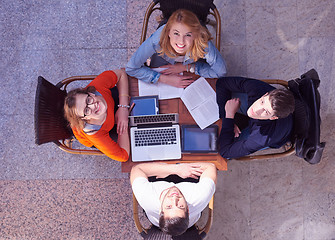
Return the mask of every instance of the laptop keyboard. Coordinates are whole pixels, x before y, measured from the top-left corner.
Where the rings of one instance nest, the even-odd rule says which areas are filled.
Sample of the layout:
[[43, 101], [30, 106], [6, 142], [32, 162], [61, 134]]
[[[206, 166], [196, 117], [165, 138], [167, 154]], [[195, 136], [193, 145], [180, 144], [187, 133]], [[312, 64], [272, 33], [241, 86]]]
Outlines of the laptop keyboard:
[[143, 146], [164, 145], [177, 144], [176, 133], [176, 128], [161, 128], [157, 129], [141, 129], [135, 130], [134, 134], [135, 138], [135, 145], [136, 147]]
[[153, 115], [143, 116], [138, 116], [134, 118], [134, 122], [135, 124], [148, 123], [167, 122], [171, 122], [175, 121], [175, 114], [161, 114], [157, 115]]

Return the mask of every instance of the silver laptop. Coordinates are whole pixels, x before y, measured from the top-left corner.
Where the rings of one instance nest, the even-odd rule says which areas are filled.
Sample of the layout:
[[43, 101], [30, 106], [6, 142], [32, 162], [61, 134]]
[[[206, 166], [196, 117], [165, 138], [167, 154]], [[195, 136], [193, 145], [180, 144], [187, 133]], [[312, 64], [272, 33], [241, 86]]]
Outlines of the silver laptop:
[[174, 159], [181, 159], [181, 147], [179, 121], [179, 116], [176, 112], [172, 114], [161, 114], [153, 115], [133, 116], [129, 116], [131, 146], [132, 162], [143, 161], [163, 160]]

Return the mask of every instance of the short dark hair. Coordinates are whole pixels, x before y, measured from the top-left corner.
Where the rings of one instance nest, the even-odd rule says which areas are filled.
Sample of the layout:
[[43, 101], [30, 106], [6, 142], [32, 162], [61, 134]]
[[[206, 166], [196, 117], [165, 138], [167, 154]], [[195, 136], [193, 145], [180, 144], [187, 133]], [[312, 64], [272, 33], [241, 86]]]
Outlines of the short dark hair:
[[286, 89], [275, 89], [269, 92], [269, 100], [274, 111], [274, 116], [275, 116], [279, 118], [285, 118], [295, 111], [295, 101], [293, 93], [290, 90]]
[[186, 211], [185, 210], [185, 215], [184, 217], [180, 217], [164, 218], [164, 213], [165, 212], [161, 211], [159, 221], [159, 226], [161, 230], [165, 233], [173, 236], [177, 236], [182, 234], [188, 229], [189, 219], [189, 214], [188, 207]]

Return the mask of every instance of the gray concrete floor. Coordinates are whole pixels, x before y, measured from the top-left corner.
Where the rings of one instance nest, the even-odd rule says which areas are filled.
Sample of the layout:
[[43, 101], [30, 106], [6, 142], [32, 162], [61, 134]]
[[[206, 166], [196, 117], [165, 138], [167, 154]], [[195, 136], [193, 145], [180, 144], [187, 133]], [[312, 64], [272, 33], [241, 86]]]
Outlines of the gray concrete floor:
[[[34, 145], [34, 102], [37, 78], [40, 74], [53, 83], [70, 76], [79, 75], [98, 74], [107, 69], [124, 67], [131, 54], [138, 47], [143, 16], [150, 1], [120, 0], [105, 1], [101, 0], [39, 1], [0, 0], [0, 54], [1, 58], [0, 69], [2, 86], [0, 92], [2, 100], [0, 128], [0, 239], [140, 239], [135, 230], [131, 215], [131, 191], [128, 181], [128, 174], [121, 173], [120, 164], [105, 157], [79, 156], [64, 153], [51, 143], [39, 146]], [[287, 80], [297, 77], [314, 67], [320, 75], [321, 85], [319, 89], [321, 94], [322, 138], [327, 144], [321, 163], [313, 166], [294, 156], [281, 159], [249, 162], [228, 162], [228, 171], [220, 172], [215, 201], [214, 223], [207, 239], [250, 240], [268, 239], [299, 240], [335, 240], [335, 185], [334, 136], [335, 104], [334, 100], [335, 80], [335, 4], [333, 0], [314, 1], [310, 0], [230, 0], [226, 1], [214, 0], [222, 19], [221, 51], [228, 65], [228, 75], [239, 75], [257, 78], [277, 78]]]

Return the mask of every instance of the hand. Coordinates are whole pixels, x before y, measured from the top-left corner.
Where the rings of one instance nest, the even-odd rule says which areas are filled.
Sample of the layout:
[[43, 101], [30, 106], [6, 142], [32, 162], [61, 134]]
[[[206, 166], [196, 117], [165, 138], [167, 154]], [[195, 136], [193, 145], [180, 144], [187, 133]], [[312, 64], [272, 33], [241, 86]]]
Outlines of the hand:
[[167, 75], [174, 74], [178, 74], [183, 72], [186, 71], [186, 66], [181, 63], [177, 63], [175, 64], [164, 65], [160, 67], [162, 68], [166, 68], [165, 70], [161, 71], [161, 73]]
[[176, 167], [177, 169], [176, 174], [181, 177], [183, 178], [187, 178], [190, 177], [195, 179], [199, 179], [197, 178], [200, 177], [203, 172], [203, 170], [200, 165], [198, 165], [195, 163], [184, 163], [180, 164], [177, 164]]
[[235, 138], [240, 137], [238, 136], [242, 133], [241, 132], [239, 128], [235, 123], [234, 126], [234, 136]]
[[226, 117], [226, 118], [230, 118], [233, 119], [240, 106], [240, 100], [238, 98], [235, 98], [228, 100], [225, 105]]
[[176, 75], [169, 75], [161, 74], [159, 81], [166, 84], [176, 87], [181, 88], [185, 88], [190, 85], [190, 84], [194, 82], [194, 81], [191, 76], [183, 76], [178, 74]]
[[128, 121], [129, 112], [127, 108], [119, 107], [115, 114], [115, 121], [117, 125], [117, 134], [121, 134], [120, 135], [128, 132]]

